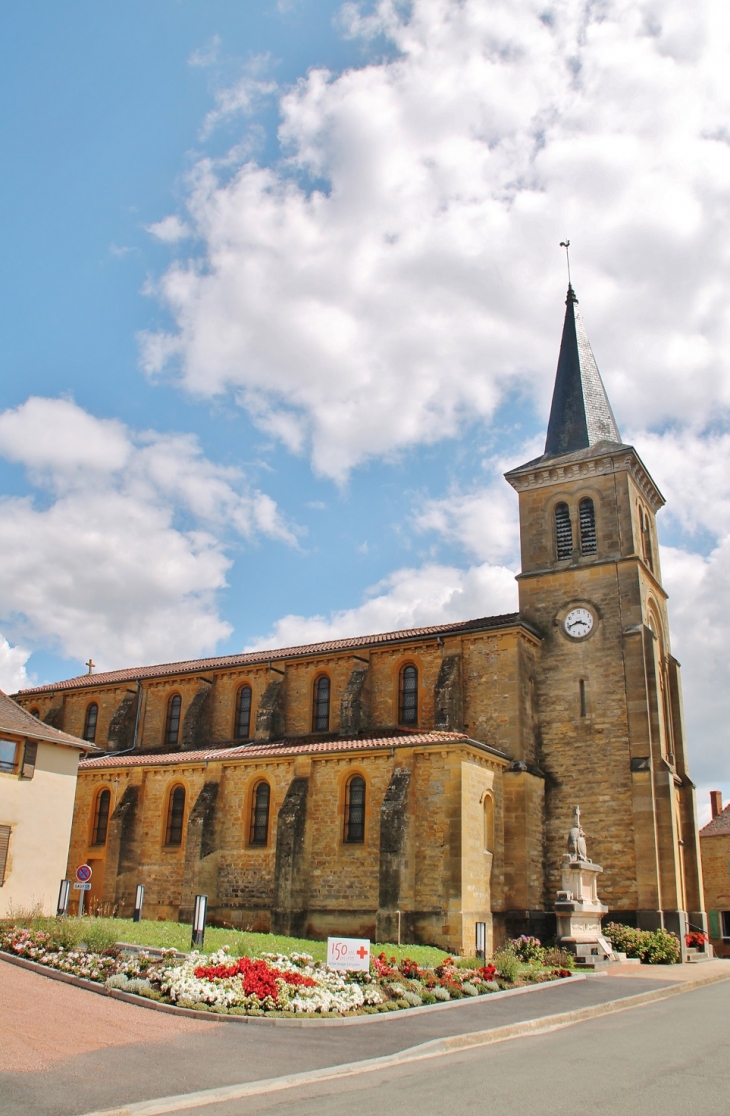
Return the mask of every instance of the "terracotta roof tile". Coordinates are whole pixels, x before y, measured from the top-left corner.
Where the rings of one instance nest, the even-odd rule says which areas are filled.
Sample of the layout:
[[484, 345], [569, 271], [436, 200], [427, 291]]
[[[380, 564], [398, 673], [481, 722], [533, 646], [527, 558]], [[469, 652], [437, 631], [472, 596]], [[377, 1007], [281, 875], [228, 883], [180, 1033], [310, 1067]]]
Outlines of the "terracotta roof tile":
[[4, 692], [0, 691], [0, 732], [6, 732], [32, 739], [81, 749], [88, 752], [98, 752], [97, 748], [92, 744], [45, 724], [25, 710]]
[[509, 759], [505, 753], [474, 740], [462, 733], [434, 731], [430, 732], [392, 732], [361, 737], [293, 738], [267, 743], [254, 743], [225, 748], [164, 753], [143, 753], [99, 756], [81, 763], [80, 770], [191, 764], [208, 762], [274, 758], [307, 754], [385, 749], [402, 746], [417, 746], [446, 744], [469, 743], [502, 758]]
[[27, 695], [82, 688], [218, 669], [265, 663], [316, 654], [402, 642], [423, 637], [504, 628], [519, 624], [532, 631], [517, 612], [456, 623], [416, 628], [270, 650], [177, 662], [83, 675], [51, 684], [21, 690], [18, 694]]
[[730, 802], [728, 805], [705, 826], [700, 831], [700, 836], [704, 837], [711, 836], [730, 835]]

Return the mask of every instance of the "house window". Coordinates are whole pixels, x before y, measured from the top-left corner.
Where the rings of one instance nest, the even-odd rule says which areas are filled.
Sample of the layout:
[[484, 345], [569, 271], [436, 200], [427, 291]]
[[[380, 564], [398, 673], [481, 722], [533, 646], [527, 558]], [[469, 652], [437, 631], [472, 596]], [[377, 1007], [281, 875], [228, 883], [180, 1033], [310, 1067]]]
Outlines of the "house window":
[[111, 796], [109, 789], [103, 789], [97, 796], [94, 815], [92, 844], [97, 845], [104, 845], [106, 841], [108, 826], [110, 808]]
[[26, 741], [24, 746], [20, 777], [23, 779], [33, 779], [37, 760], [38, 743], [31, 741]]
[[17, 747], [16, 742], [8, 740], [0, 740], [0, 771], [11, 772], [15, 771], [15, 760]]
[[177, 745], [179, 738], [180, 719], [181, 709], [181, 698], [179, 694], [174, 694], [169, 699], [168, 704], [165, 735], [165, 740], [168, 745]]
[[572, 556], [573, 544], [572, 527], [569, 506], [563, 502], [556, 505], [554, 514], [555, 518], [556, 544], [557, 561], [568, 559]]
[[730, 938], [730, 911], [720, 911], [721, 919], [722, 938]]
[[266, 846], [268, 842], [268, 830], [270, 795], [270, 788], [268, 782], [262, 781], [255, 787], [252, 800], [251, 820], [249, 844], [259, 846]]
[[176, 786], [170, 794], [168, 809], [165, 844], [169, 846], [180, 846], [182, 841], [185, 805], [185, 789], [181, 786]]
[[250, 728], [252, 701], [252, 691], [250, 685], [244, 685], [238, 690], [236, 720], [236, 737], [240, 739], [248, 739], [250, 735]]
[[330, 679], [326, 676], [321, 676], [315, 681], [313, 703], [313, 716], [312, 731], [317, 732], [329, 731], [330, 692]]
[[585, 555], [596, 554], [597, 550], [597, 542], [594, 503], [590, 497], [582, 498], [579, 504], [579, 517], [581, 548], [581, 554]]
[[403, 725], [416, 725], [418, 721], [418, 673], [416, 667], [411, 664], [403, 668], [400, 675], [399, 698], [399, 723]]
[[98, 717], [98, 704], [92, 703], [87, 707], [84, 728], [83, 739], [92, 743], [95, 741]]
[[7, 863], [11, 831], [11, 827], [7, 825], [0, 825], [0, 887], [4, 884], [6, 875]]
[[346, 787], [345, 804], [345, 816], [344, 839], [346, 843], [363, 843], [365, 826], [365, 781], [362, 776], [356, 775], [349, 779]]

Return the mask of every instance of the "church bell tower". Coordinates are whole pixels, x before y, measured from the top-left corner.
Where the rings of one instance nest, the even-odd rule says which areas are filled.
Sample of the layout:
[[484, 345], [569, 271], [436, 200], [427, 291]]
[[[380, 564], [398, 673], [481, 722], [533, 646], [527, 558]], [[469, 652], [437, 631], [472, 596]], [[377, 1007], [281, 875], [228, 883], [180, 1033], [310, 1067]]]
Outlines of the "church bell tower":
[[595, 860], [603, 865], [602, 896], [611, 918], [650, 929], [662, 926], [684, 937], [688, 924], [704, 928], [701, 870], [694, 790], [687, 767], [679, 665], [671, 654], [666, 593], [662, 586], [655, 517], [665, 500], [633, 446], [623, 443], [581, 319], [575, 293], [570, 285], [544, 455], [505, 474], [519, 496], [522, 570], [518, 576], [520, 614], [542, 637], [534, 681], [540, 772], [545, 779], [545, 910], [550, 910], [557, 889], [566, 823], [579, 803]]

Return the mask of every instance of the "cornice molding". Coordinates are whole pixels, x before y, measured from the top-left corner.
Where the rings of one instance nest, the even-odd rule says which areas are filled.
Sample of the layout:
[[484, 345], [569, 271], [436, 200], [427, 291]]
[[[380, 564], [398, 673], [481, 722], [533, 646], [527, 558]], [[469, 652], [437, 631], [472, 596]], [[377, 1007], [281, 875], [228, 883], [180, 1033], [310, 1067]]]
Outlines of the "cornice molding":
[[633, 446], [623, 446], [613, 451], [604, 451], [591, 456], [582, 456], [578, 459], [571, 455], [538, 461], [508, 472], [504, 477], [518, 493], [525, 491], [553, 486], [562, 482], [580, 480], [625, 471], [629, 473], [655, 514], [664, 504], [665, 500]]

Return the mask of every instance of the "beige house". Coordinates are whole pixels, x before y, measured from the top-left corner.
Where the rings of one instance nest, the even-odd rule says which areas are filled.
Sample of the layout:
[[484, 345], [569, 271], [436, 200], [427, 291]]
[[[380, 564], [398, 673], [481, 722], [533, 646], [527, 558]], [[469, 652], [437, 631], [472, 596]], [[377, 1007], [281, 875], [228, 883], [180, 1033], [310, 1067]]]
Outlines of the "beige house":
[[709, 935], [716, 957], [730, 957], [730, 803], [723, 808], [721, 791], [710, 791], [712, 819], [700, 832], [700, 841], [704, 882], [705, 907], [709, 915]]
[[80, 752], [96, 751], [93, 745], [43, 723], [0, 691], [0, 917], [5, 917], [14, 909], [41, 906], [47, 914], [55, 910], [61, 880], [65, 878]]

